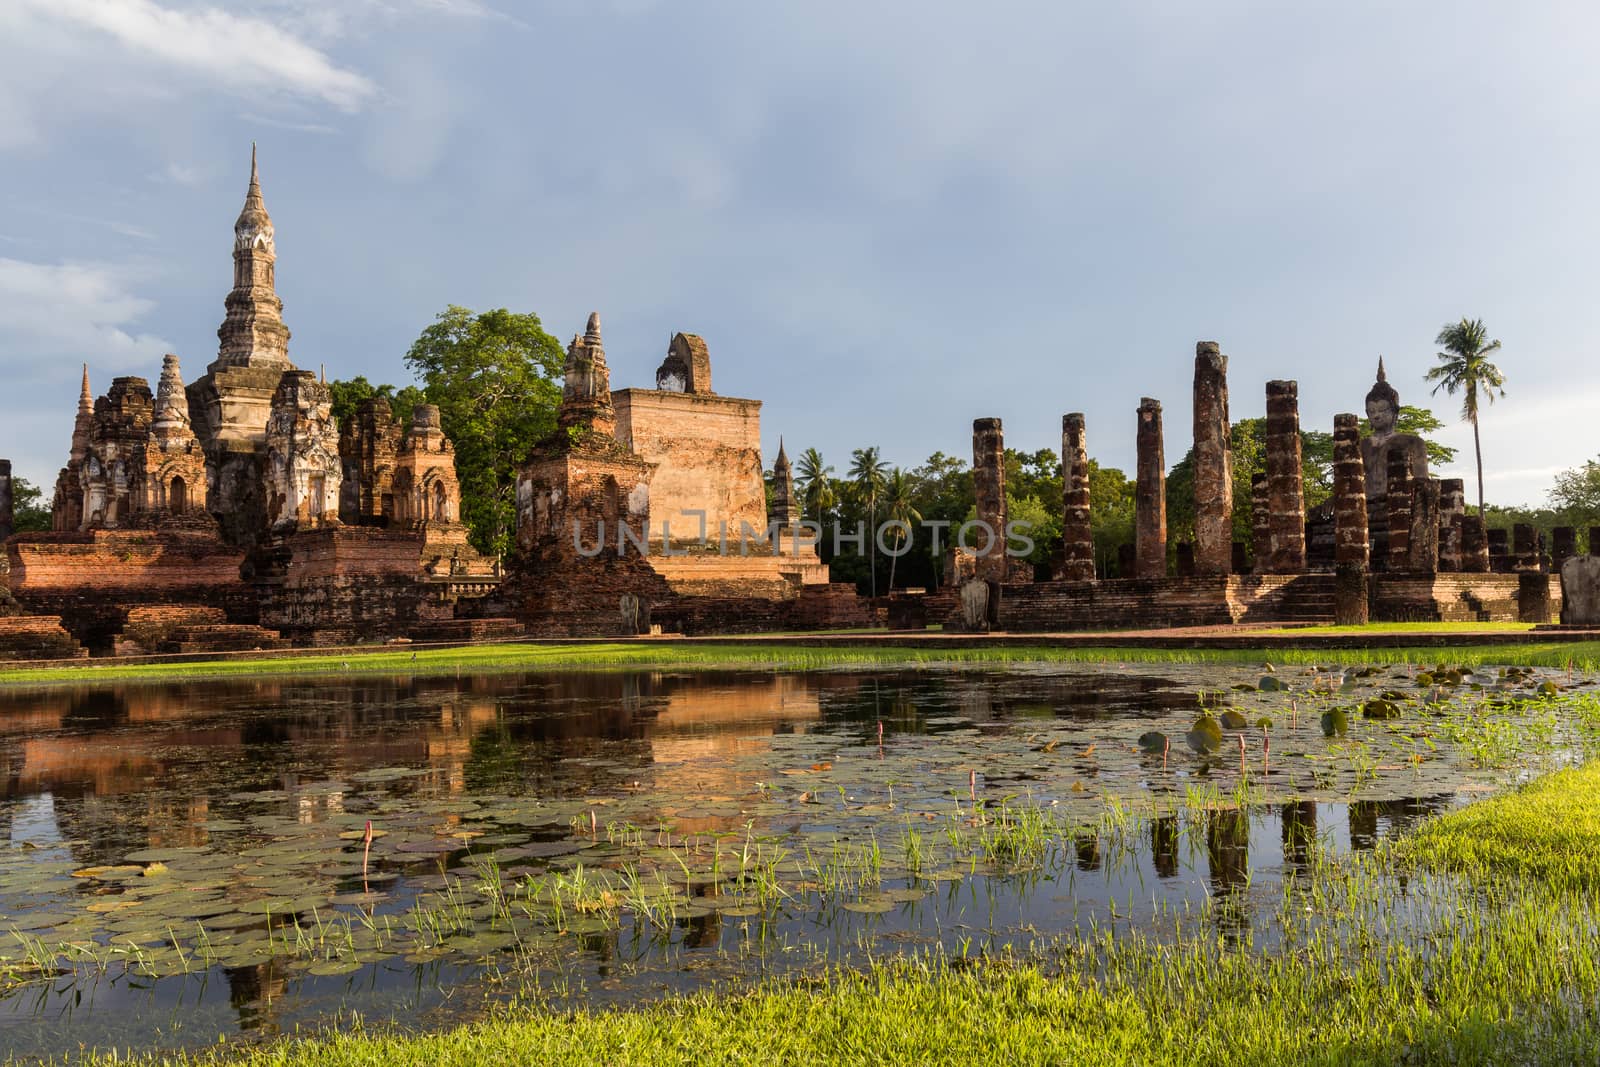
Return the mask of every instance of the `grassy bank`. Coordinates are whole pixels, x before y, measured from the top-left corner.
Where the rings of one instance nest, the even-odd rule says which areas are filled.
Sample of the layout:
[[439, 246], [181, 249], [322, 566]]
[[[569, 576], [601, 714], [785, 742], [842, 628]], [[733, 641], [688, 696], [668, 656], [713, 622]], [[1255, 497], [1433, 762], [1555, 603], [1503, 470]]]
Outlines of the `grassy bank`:
[[[748, 992], [685, 996], [630, 1010], [554, 1012], [531, 1005], [435, 1036], [354, 1033], [154, 1062], [333, 1067], [422, 1067], [531, 1062], [555, 1064], [1060, 1063], [1091, 1056], [1099, 1064], [1200, 1064], [1577, 1063], [1600, 1059], [1600, 899], [1582, 866], [1600, 844], [1600, 766], [1553, 775], [1523, 789], [1432, 820], [1392, 852], [1341, 862], [1323, 861], [1307, 878], [1284, 889], [1282, 946], [1232, 945], [1201, 924], [1163, 939], [1121, 930], [1031, 946], [1028, 958], [897, 962], [860, 974], [834, 974], [803, 983], [771, 984]], [[1405, 884], [1392, 876], [1392, 863], [1442, 872]]]
[[1018, 645], [959, 647], [915, 643], [826, 646], [777, 642], [700, 643], [661, 641], [542, 644], [516, 643], [416, 650], [394, 649], [329, 654], [316, 652], [273, 658], [240, 657], [196, 662], [169, 662], [0, 670], [0, 686], [49, 686], [149, 680], [171, 682], [223, 678], [372, 674], [430, 676], [470, 673], [611, 669], [812, 671], [843, 668], [960, 666], [1005, 668], [1034, 664], [1106, 663], [1191, 664], [1291, 664], [1348, 665], [1398, 663], [1480, 665], [1484, 663], [1593, 670], [1600, 667], [1600, 642], [1535, 642], [1500, 646], [1465, 644], [1449, 648], [1315, 649], [1167, 649], [1129, 646], [1081, 647]]

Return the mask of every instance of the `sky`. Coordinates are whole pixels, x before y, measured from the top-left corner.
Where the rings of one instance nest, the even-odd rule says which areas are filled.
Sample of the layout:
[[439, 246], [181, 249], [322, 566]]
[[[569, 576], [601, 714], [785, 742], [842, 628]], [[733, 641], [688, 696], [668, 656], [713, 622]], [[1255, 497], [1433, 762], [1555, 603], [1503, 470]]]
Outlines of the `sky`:
[[614, 387], [649, 386], [674, 331], [705, 336], [718, 393], [761, 399], [765, 456], [816, 446], [841, 475], [854, 448], [876, 444], [889, 462], [911, 468], [936, 450], [969, 458], [973, 418], [1002, 417], [1010, 447], [1059, 448], [1061, 414], [1084, 411], [1090, 455], [1131, 472], [1139, 398], [1162, 400], [1169, 463], [1189, 447], [1194, 342], [1216, 339], [1228, 355], [1232, 418], [1262, 415], [1267, 379], [1298, 379], [1302, 426], [1330, 431], [1335, 413], [1361, 410], [1380, 353], [1404, 402], [1431, 406], [1450, 423], [1439, 439], [1464, 450], [1449, 475], [1471, 477], [1471, 428], [1423, 383], [1443, 323], [1478, 316], [1501, 342], [1508, 394], [1482, 414], [1482, 447], [1490, 502], [1539, 505], [1555, 473], [1600, 455], [1597, 291], [1600, 67], [1592, 62], [1600, 8], [1582, 3], [1138, 3], [773, 0], [272, 0], [224, 5], [167, 0], [0, 0], [0, 449], [20, 475], [48, 488], [66, 457], [82, 362], [99, 394], [120, 373], [157, 379], [163, 352], [177, 352], [190, 381], [214, 358], [253, 140], [276, 233], [278, 286], [298, 366], [404, 384], [404, 351], [446, 304], [535, 312], [563, 343], [600, 310]]

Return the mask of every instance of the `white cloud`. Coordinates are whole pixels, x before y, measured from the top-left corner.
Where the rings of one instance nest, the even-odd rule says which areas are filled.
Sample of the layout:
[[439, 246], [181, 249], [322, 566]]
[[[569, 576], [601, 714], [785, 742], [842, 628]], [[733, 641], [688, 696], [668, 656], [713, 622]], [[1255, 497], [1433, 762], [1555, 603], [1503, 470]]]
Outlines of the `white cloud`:
[[239, 91], [278, 91], [321, 100], [350, 113], [376, 94], [376, 86], [363, 75], [336, 65], [326, 54], [263, 19], [231, 14], [216, 8], [181, 10], [161, 6], [149, 0], [21, 0], [22, 7], [41, 19], [106, 33], [132, 54]]
[[109, 264], [78, 262], [48, 264], [0, 257], [0, 351], [14, 353], [17, 363], [5, 369], [12, 372], [61, 355], [118, 368], [149, 362], [171, 348], [162, 338], [138, 330], [137, 322], [154, 309], [154, 302], [130, 291], [134, 270]]

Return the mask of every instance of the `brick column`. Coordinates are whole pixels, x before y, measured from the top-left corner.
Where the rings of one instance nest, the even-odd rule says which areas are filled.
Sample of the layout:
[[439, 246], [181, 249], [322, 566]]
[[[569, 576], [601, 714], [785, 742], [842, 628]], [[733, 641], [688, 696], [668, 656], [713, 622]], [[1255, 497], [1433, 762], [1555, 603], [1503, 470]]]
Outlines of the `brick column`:
[[975, 578], [997, 584], [1005, 580], [1007, 565], [1005, 550], [1006, 505], [1003, 432], [1001, 420], [996, 418], [976, 419], [973, 424], [973, 470], [977, 520], [987, 525], [993, 536], [986, 537], [982, 528], [972, 534], [969, 542], [976, 551]]
[[1576, 531], [1573, 527], [1559, 526], [1552, 529], [1551, 572], [1558, 575], [1565, 560], [1578, 554], [1576, 550]]
[[1495, 528], [1486, 530], [1490, 565], [1489, 570], [1498, 573], [1508, 573], [1512, 571], [1508, 531], [1503, 528]]
[[14, 533], [14, 508], [12, 474], [12, 462], [7, 459], [0, 459], [0, 541], [4, 541]]
[[1165, 472], [1161, 406], [1158, 400], [1143, 397], [1137, 412], [1137, 466], [1135, 527], [1136, 535], [1136, 576], [1140, 578], [1160, 578], [1166, 576], [1166, 523]]
[[1439, 570], [1439, 516], [1441, 487], [1438, 479], [1424, 478], [1414, 482], [1412, 525], [1410, 536], [1408, 569], [1413, 573], [1434, 574]]
[[1230, 426], [1228, 409], [1227, 360], [1216, 342], [1203, 341], [1196, 344], [1193, 399], [1195, 535], [1194, 552], [1195, 573], [1201, 575], [1224, 575], [1230, 573], [1231, 562], [1233, 487]]
[[1491, 564], [1486, 533], [1481, 516], [1474, 514], [1465, 514], [1461, 521], [1461, 571], [1471, 573], [1488, 573], [1491, 569]]
[[1368, 622], [1369, 610], [1366, 574], [1370, 562], [1365, 487], [1364, 463], [1360, 445], [1359, 418], [1353, 414], [1338, 414], [1334, 420], [1334, 456], [1335, 622], [1341, 625], [1360, 625]]
[[1266, 467], [1269, 515], [1270, 549], [1268, 572], [1279, 574], [1303, 573], [1305, 569], [1305, 515], [1302, 478], [1302, 457], [1298, 416], [1297, 383], [1293, 381], [1269, 381], [1266, 387]]
[[1388, 531], [1388, 559], [1387, 570], [1391, 572], [1407, 572], [1410, 568], [1410, 543], [1414, 489], [1414, 481], [1409, 452], [1402, 448], [1391, 448], [1387, 455], [1386, 483], [1387, 487], [1386, 508]]
[[1463, 570], [1462, 561], [1462, 520], [1465, 512], [1464, 495], [1464, 485], [1462, 479], [1444, 479], [1440, 483], [1439, 548], [1439, 571], [1454, 572]]
[[1090, 513], [1091, 507], [1088, 460], [1085, 439], [1085, 419], [1083, 413], [1070, 413], [1062, 417], [1063, 532], [1062, 554], [1055, 578], [1065, 581], [1091, 581], [1095, 579], [1094, 551]]
[[1537, 545], [1537, 532], [1533, 525], [1525, 523], [1513, 524], [1511, 562], [1512, 569], [1519, 572], [1528, 571], [1536, 571], [1540, 569], [1540, 555]]
[[1253, 572], [1257, 574], [1269, 573], [1270, 551], [1270, 518], [1267, 475], [1257, 472], [1251, 476], [1251, 515], [1252, 537], [1254, 551]]

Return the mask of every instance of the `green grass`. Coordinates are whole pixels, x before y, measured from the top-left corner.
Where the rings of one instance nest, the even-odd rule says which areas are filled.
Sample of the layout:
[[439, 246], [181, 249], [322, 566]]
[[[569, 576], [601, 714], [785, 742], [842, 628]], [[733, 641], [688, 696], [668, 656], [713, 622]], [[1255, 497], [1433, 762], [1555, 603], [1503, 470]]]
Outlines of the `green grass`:
[[1135, 647], [1070, 647], [1011, 645], [961, 648], [920, 645], [827, 646], [747, 642], [710, 644], [663, 641], [630, 643], [492, 644], [453, 648], [329, 654], [310, 652], [299, 656], [125, 665], [102, 665], [0, 670], [0, 686], [45, 686], [136, 681], [174, 682], [221, 678], [370, 674], [426, 676], [532, 671], [637, 669], [814, 671], [839, 668], [957, 666], [1005, 668], [1029, 664], [1076, 663], [1225, 664], [1356, 665], [1448, 662], [1463, 665], [1500, 664], [1592, 670], [1600, 666], [1600, 642], [1535, 642], [1506, 646], [1468, 644], [1443, 648], [1188, 650]]
[[1481, 879], [1508, 875], [1538, 880], [1552, 886], [1591, 890], [1600, 885], [1600, 767], [1600, 763], [1546, 775], [1513, 792], [1479, 802], [1431, 820], [1403, 844], [1402, 855], [1415, 862], [1440, 869], [1456, 871]]

